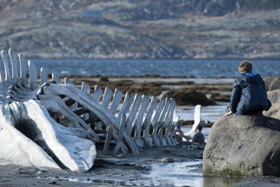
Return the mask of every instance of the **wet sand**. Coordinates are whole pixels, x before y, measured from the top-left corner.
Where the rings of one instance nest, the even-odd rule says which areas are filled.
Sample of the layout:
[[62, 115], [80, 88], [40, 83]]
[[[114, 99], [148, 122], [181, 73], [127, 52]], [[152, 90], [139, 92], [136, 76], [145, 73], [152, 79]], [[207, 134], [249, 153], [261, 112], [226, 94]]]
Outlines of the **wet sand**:
[[259, 177], [255, 178], [233, 177], [224, 177], [202, 176], [202, 162], [203, 146], [193, 145], [186, 143], [174, 147], [148, 148], [143, 149], [140, 154], [136, 155], [128, 154], [114, 158], [110, 157], [105, 157], [100, 154], [96, 160], [93, 169], [85, 173], [80, 173], [68, 171], [18, 167], [20, 166], [0, 166], [0, 186], [75, 186], [196, 186], [212, 187], [217, 186], [277, 186], [280, 181], [280, 178], [274, 177]]
[[[192, 145], [189, 143], [185, 143], [174, 147], [147, 148], [143, 149], [140, 154], [136, 155], [129, 154], [125, 155], [120, 155], [116, 158], [105, 156], [99, 153], [97, 159], [96, 157], [94, 168], [88, 172], [84, 173], [79, 173], [68, 171], [63, 171], [43, 169], [19, 167], [20, 166], [0, 166], [0, 186], [29, 186], [33, 185], [38, 186], [47, 186], [51, 185], [60, 186], [90, 186], [94, 185], [103, 186], [133, 186], [138, 185], [142, 186], [161, 185], [176, 185], [201, 183], [202, 174], [201, 173], [202, 167], [202, 163], [201, 163], [204, 145]], [[198, 177], [201, 180], [193, 180]]]

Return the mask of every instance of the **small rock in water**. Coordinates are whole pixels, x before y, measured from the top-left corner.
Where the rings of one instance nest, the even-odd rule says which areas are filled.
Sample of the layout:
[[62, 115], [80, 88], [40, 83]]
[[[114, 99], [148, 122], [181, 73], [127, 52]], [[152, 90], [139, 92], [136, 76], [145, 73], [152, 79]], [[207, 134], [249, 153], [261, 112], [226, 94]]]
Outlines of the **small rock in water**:
[[109, 82], [109, 79], [106, 77], [102, 77], [98, 80], [100, 81], [107, 82]]
[[171, 153], [171, 150], [165, 149], [161, 152], [166, 153]]
[[160, 160], [164, 163], [173, 163], [174, 161], [174, 159], [170, 158], [164, 158]]
[[56, 181], [52, 181], [48, 184], [57, 185], [57, 182]]
[[40, 170], [36, 173], [39, 174], [46, 173], [48, 171], [44, 170]]

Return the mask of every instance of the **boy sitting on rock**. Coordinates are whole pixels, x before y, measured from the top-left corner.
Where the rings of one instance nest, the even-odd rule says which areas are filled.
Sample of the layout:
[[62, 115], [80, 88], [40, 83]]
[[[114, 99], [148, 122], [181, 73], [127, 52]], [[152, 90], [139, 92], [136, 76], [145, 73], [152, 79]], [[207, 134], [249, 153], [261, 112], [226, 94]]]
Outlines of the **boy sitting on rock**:
[[238, 69], [240, 73], [240, 77], [235, 79], [231, 97], [229, 105], [227, 109], [227, 113], [223, 117], [233, 114], [241, 115], [248, 114], [260, 113], [264, 110], [268, 110], [271, 106], [271, 102], [267, 98], [264, 82], [259, 74], [252, 74], [252, 63], [244, 61], [239, 64]]

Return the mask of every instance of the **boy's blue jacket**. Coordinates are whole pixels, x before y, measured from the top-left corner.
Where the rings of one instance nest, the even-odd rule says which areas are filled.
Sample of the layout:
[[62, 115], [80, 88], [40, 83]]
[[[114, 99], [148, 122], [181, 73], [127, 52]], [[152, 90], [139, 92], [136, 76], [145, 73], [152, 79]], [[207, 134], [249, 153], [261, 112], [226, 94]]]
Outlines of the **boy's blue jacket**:
[[246, 73], [244, 74], [240, 74], [240, 77], [239, 77], [235, 79], [231, 97], [229, 107], [233, 113], [240, 114], [247, 114], [261, 112], [264, 110], [268, 110], [271, 106], [271, 103], [267, 98], [264, 82], [259, 74]]

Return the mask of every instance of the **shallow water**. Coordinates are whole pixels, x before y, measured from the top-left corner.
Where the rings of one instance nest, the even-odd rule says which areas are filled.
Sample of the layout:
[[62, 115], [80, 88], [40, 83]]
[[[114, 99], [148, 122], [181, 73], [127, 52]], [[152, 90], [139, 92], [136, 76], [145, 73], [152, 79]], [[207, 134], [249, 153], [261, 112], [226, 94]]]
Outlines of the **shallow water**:
[[149, 171], [135, 171], [134, 173], [123, 171], [122, 174], [113, 174], [115, 173], [107, 174], [101, 174], [89, 173], [86, 175], [74, 176], [76, 175], [70, 175], [50, 177], [37, 177], [41, 180], [56, 181], [65, 181], [74, 182], [78, 185], [82, 186], [85, 184], [101, 186], [167, 186], [181, 186], [202, 187], [239, 186], [246, 186], [246, 182], [253, 180], [249, 178], [237, 177], [223, 177], [203, 176], [202, 171], [202, 160], [200, 159], [185, 162], [163, 163], [151, 163]]
[[[226, 110], [228, 104], [229, 103], [221, 102], [216, 105], [204, 106], [202, 108], [201, 114], [201, 118], [202, 120], [206, 120], [211, 122], [215, 122], [217, 121], [222, 117]], [[180, 119], [187, 120], [194, 120], [194, 106], [178, 106], [176, 109], [178, 114], [180, 117]]]
[[156, 186], [164, 184], [167, 185], [182, 186], [188, 184], [186, 185], [193, 186], [202, 186], [203, 182], [203, 178], [201, 170], [202, 168], [202, 164], [201, 160], [197, 160], [196, 162], [195, 160], [190, 162], [170, 163], [164, 164], [165, 163], [159, 164], [152, 164], [151, 172], [143, 177], [147, 177], [148, 181], [141, 183], [144, 185], [148, 186], [152, 185]]
[[96, 175], [88, 176], [81, 176], [77, 177], [73, 176], [56, 177], [40, 178], [42, 179], [55, 180], [59, 179], [60, 180], [66, 180], [72, 182], [76, 182], [86, 184], [108, 184], [117, 185], [140, 186], [163, 186], [161, 185], [170, 186], [181, 186], [185, 185], [192, 186], [203, 186], [203, 178], [201, 170], [202, 168], [202, 163], [200, 159], [196, 161], [187, 162], [165, 163], [151, 163], [150, 167], [151, 167], [149, 172], [140, 173], [136, 176], [130, 176], [124, 171], [123, 176], [119, 175], [105, 176]]

